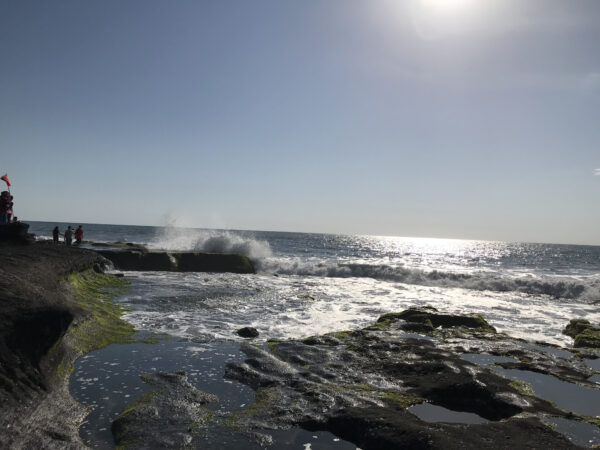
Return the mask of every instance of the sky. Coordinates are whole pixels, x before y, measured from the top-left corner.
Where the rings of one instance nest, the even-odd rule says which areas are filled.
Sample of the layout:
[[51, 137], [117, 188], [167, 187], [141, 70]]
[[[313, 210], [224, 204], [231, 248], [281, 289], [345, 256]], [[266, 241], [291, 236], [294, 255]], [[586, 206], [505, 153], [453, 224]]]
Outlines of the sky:
[[69, 222], [153, 225], [175, 224], [194, 227], [573, 243], [600, 245], [600, 2], [596, 0], [372, 0], [265, 0], [157, 1], [153, 0], [53, 1], [5, 0], [0, 3], [0, 172], [10, 175], [16, 213], [21, 219]]

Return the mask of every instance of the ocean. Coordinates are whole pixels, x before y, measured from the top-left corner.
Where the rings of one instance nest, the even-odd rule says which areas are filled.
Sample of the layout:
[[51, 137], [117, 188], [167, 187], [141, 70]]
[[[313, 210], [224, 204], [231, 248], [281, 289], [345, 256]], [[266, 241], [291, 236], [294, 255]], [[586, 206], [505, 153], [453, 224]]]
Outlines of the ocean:
[[[269, 431], [273, 443], [267, 447], [243, 435], [233, 434], [225, 424], [228, 416], [249, 406], [255, 398], [252, 388], [224, 377], [226, 364], [246, 359], [239, 343], [243, 340], [235, 331], [250, 325], [261, 333], [252, 343], [262, 345], [269, 339], [301, 338], [335, 331], [359, 329], [373, 323], [380, 315], [417, 306], [431, 306], [448, 313], [479, 313], [500, 332], [532, 342], [542, 342], [569, 347], [573, 340], [561, 332], [572, 318], [582, 317], [594, 322], [600, 322], [600, 246], [587, 246], [438, 239], [273, 232], [84, 224], [85, 240], [97, 242], [127, 242], [143, 244], [155, 250], [239, 253], [247, 255], [256, 266], [257, 274], [146, 272], [125, 271], [124, 277], [131, 282], [128, 292], [115, 300], [128, 307], [125, 317], [144, 335], [152, 332], [171, 336], [155, 344], [114, 344], [86, 355], [76, 362], [69, 389], [74, 398], [90, 408], [90, 413], [80, 428], [80, 436], [91, 449], [115, 448], [111, 425], [125, 407], [153, 388], [141, 380], [143, 374], [184, 370], [193, 387], [219, 396], [219, 403], [208, 407], [214, 410], [215, 424], [201, 431], [202, 448], [253, 449], [356, 450], [356, 446], [326, 431], [307, 431], [300, 428]], [[581, 445], [600, 444], [600, 430], [586, 423], [573, 431], [570, 421], [562, 432]], [[64, 232], [68, 223], [31, 222], [30, 230], [40, 240], [49, 240], [55, 224]]]
[[[156, 272], [127, 272], [126, 277], [131, 283], [130, 292], [117, 300], [132, 309], [125, 317], [139, 329], [151, 332], [165, 333], [194, 342], [241, 340], [234, 331], [245, 326], [255, 327], [260, 333], [260, 339], [297, 338], [341, 330], [359, 329], [375, 321], [381, 314], [403, 310], [412, 306], [430, 306], [449, 313], [481, 313], [498, 331], [527, 340], [569, 346], [573, 340], [561, 332], [571, 318], [582, 317], [594, 322], [600, 321], [600, 246], [564, 245], [532, 243], [510, 243], [489, 241], [227, 230], [214, 230], [159, 227], [84, 224], [85, 240], [100, 242], [130, 242], [143, 244], [155, 250], [243, 253], [252, 260], [257, 270], [257, 275]], [[53, 226], [58, 225], [61, 230], [78, 224], [31, 222], [30, 231], [40, 239], [50, 239]]]

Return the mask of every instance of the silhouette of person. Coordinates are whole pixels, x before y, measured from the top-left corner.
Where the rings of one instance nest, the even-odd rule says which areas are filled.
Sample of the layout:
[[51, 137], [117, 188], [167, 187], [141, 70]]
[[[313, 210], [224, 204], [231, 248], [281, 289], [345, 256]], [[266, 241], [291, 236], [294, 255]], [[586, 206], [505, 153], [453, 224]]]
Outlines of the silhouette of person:
[[13, 213], [13, 206], [14, 208], [13, 196], [10, 196], [10, 198], [8, 202], [7, 201], [6, 218], [6, 223], [10, 223], [13, 221], [11, 220]]
[[68, 226], [67, 230], [65, 232], [64, 236], [66, 245], [69, 246], [72, 244], [72, 240], [73, 232], [71, 226]]
[[54, 244], [58, 244], [59, 242], [59, 235], [60, 233], [59, 228], [57, 225], [53, 230], [53, 240]]
[[10, 197], [8, 191], [3, 191], [0, 195], [0, 224], [6, 224], [7, 222], [7, 210], [9, 209]]
[[81, 225], [79, 225], [79, 226], [75, 232], [76, 244], [81, 244], [82, 242], [83, 236], [84, 234], [83, 229]]

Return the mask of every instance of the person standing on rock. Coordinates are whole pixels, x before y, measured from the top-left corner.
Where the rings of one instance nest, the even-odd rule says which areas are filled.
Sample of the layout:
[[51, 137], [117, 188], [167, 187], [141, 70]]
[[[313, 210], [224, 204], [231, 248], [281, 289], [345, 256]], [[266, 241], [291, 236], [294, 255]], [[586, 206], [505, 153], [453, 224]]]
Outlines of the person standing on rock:
[[68, 226], [67, 230], [65, 232], [64, 236], [65, 240], [65, 244], [68, 246], [70, 246], [72, 242], [72, 238], [73, 232], [71, 226]]
[[53, 240], [54, 244], [58, 244], [59, 242], [59, 235], [60, 233], [58, 225], [57, 227], [56, 225], [52, 232], [53, 236]]
[[6, 216], [6, 223], [10, 223], [12, 222], [13, 210], [14, 204], [13, 199], [14, 197], [12, 196], [11, 195], [7, 205]]
[[8, 191], [3, 191], [0, 195], [0, 224], [6, 224], [7, 222], [7, 213], [9, 202], [9, 195]]
[[76, 244], [78, 244], [78, 245], [82, 243], [82, 241], [84, 233], [81, 225], [79, 225], [79, 226], [75, 232]]

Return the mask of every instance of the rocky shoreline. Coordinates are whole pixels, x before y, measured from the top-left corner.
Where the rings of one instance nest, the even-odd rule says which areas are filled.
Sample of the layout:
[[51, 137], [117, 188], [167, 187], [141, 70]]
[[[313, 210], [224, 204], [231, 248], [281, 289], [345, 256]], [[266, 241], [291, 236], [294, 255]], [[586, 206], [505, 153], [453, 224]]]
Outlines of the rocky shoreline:
[[[78, 427], [89, 412], [88, 408], [74, 401], [68, 391], [68, 381], [75, 359], [89, 351], [117, 342], [130, 342], [135, 327], [120, 319], [123, 309], [110, 301], [111, 293], [116, 295], [126, 282], [117, 276], [104, 274], [104, 269], [112, 263], [130, 270], [177, 270], [232, 271], [242, 273], [253, 273], [254, 269], [248, 259], [240, 255], [225, 255], [194, 253], [184, 253], [177, 255], [178, 268], [173, 266], [172, 258], [165, 253], [151, 253], [142, 248], [120, 248], [102, 251], [112, 260], [107, 259], [98, 252], [73, 246], [55, 245], [45, 242], [35, 242], [27, 232], [27, 224], [18, 224], [0, 243], [0, 427], [3, 431], [0, 441], [1, 447], [26, 448], [40, 445], [44, 448], [85, 448], [78, 434]], [[154, 262], [147, 268], [149, 260], [161, 262], [157, 268]], [[171, 264], [170, 268], [163, 267], [163, 263]]]
[[[441, 313], [430, 307], [381, 316], [377, 323], [362, 330], [335, 333], [298, 340], [270, 341], [267, 349], [246, 345], [242, 347], [248, 357], [244, 363], [229, 364], [226, 375], [256, 389], [257, 400], [253, 406], [235, 418], [234, 424], [239, 430], [275, 429], [296, 425], [309, 429], [327, 430], [366, 449], [401, 448], [568, 448], [575, 447], [567, 438], [547, 425], [546, 416], [597, 423], [597, 418], [578, 415], [546, 400], [534, 396], [524, 383], [517, 383], [489, 368], [469, 361], [464, 355], [492, 355], [498, 359], [497, 368], [524, 370], [547, 375], [597, 391], [595, 384], [587, 380], [595, 372], [583, 362], [589, 353], [575, 353], [571, 359], [556, 358], [543, 350], [499, 334], [481, 316], [457, 316]], [[419, 419], [416, 405], [444, 410], [446, 417], [434, 423]], [[472, 419], [451, 423], [456, 412], [472, 414]]]
[[[567, 350], [532, 344], [500, 334], [479, 315], [457, 316], [423, 307], [385, 315], [369, 327], [294, 340], [262, 342], [249, 340], [240, 345], [247, 359], [227, 364], [224, 375], [257, 391], [254, 402], [242, 410], [217, 419], [203, 405], [217, 400], [211, 393], [196, 390], [187, 381], [185, 372], [147, 373], [145, 380], [158, 389], [130, 404], [112, 424], [116, 442], [129, 448], [145, 448], [149, 429], [159, 430], [162, 444], [202, 446], [195, 437], [209, 427], [225, 427], [230, 434], [244, 437], [268, 446], [270, 434], [295, 427], [330, 432], [365, 449], [388, 448], [577, 448], [554, 423], [582, 424], [595, 428], [600, 424], [596, 410], [569, 406], [556, 399], [536, 397], [533, 387], [512, 376], [519, 372], [550, 378], [580, 391], [594, 403], [599, 384], [591, 380], [600, 373], [587, 363], [599, 356], [592, 347], [597, 326], [576, 320], [566, 330], [583, 348]], [[122, 310], [109, 299], [124, 287], [124, 279], [102, 273], [107, 260], [95, 251], [38, 242], [32, 245], [2, 244], [0, 254], [0, 445], [9, 448], [85, 448], [77, 429], [90, 410], [70, 397], [67, 384], [75, 360], [83, 354], [114, 342], [132, 342], [133, 327], [120, 319]], [[427, 419], [428, 409], [442, 412], [442, 420]], [[179, 410], [176, 423], [168, 421]]]
[[[73, 361], [88, 349], [80, 348], [81, 341], [74, 332], [83, 327], [107, 336], [109, 332], [98, 326], [97, 319], [92, 309], [78, 302], [78, 290], [69, 280], [70, 275], [88, 273], [91, 278], [98, 275], [106, 284], [119, 282], [117, 277], [99, 274], [106, 260], [94, 252], [70, 247], [39, 243], [28, 245], [4, 243], [0, 248], [0, 422], [2, 445], [9, 448], [85, 448], [78, 435], [78, 426], [87, 414], [87, 408], [75, 402], [69, 394], [67, 383]], [[89, 303], [94, 293], [89, 291], [87, 297]]]
[[[211, 392], [204, 392], [189, 384], [185, 372], [153, 372], [142, 375], [142, 379], [155, 388], [123, 409], [112, 425], [116, 443], [127, 448], [147, 448], [149, 435], [153, 442], [167, 447], [203, 448], [204, 437], [216, 428], [227, 428], [229, 439], [249, 442], [248, 448], [278, 448], [272, 437], [299, 428], [315, 432], [328, 432], [363, 449], [506, 448], [579, 448], [599, 436], [600, 394], [597, 383], [589, 379], [599, 372], [587, 364], [598, 355], [592, 350], [568, 350], [517, 340], [496, 332], [481, 316], [450, 315], [430, 308], [412, 309], [385, 315], [372, 325], [361, 330], [343, 331], [296, 340], [258, 342], [249, 339], [240, 345], [247, 358], [226, 364], [225, 377], [251, 387], [255, 392], [255, 400], [244, 409], [224, 415], [214, 415], [206, 406], [219, 401]], [[554, 380], [556, 395], [536, 395], [538, 386], [515, 377], [515, 373], [531, 374], [534, 378]]]

